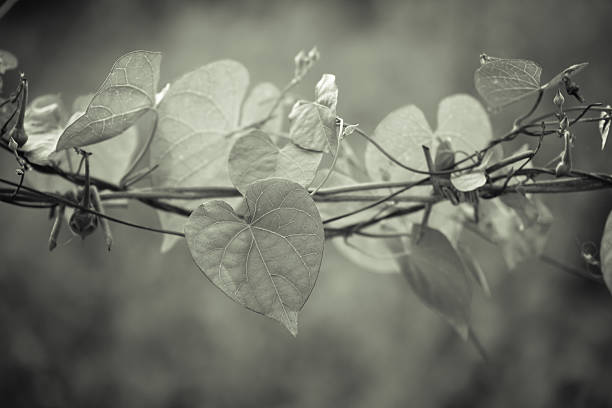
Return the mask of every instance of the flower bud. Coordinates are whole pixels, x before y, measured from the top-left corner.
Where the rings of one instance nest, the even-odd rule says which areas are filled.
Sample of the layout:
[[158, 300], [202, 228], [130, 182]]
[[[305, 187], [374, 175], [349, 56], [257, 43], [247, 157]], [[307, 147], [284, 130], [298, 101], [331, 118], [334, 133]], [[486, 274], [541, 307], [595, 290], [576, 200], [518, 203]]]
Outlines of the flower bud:
[[560, 89], [557, 89], [557, 91], [553, 99], [553, 103], [559, 108], [561, 108], [565, 101], [565, 100]]
[[83, 239], [87, 236], [94, 232], [97, 227], [98, 223], [98, 219], [96, 215], [91, 213], [86, 212], [79, 209], [76, 209], [70, 218], [69, 225], [72, 232], [79, 236]]

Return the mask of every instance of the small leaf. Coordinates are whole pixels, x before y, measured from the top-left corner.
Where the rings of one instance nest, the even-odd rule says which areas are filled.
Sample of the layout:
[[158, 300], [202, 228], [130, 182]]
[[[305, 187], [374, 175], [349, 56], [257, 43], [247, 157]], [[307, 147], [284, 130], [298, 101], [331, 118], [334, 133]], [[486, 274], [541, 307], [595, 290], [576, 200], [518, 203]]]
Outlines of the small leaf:
[[305, 187], [309, 186], [314, 178], [322, 156], [320, 153], [304, 150], [296, 146], [292, 143], [288, 143], [280, 149], [267, 134], [259, 130], [255, 130], [239, 138], [234, 144], [229, 155], [229, 174], [233, 184], [243, 195], [248, 185], [257, 180], [282, 177], [293, 181]]
[[501, 108], [530, 96], [540, 89], [540, 83], [541, 67], [533, 61], [518, 59], [505, 59], [491, 58], [477, 69], [475, 73], [475, 83], [476, 89], [491, 108]]
[[463, 174], [452, 173], [451, 178], [451, 182], [456, 189], [463, 192], [468, 192], [476, 190], [486, 184], [487, 180], [486, 172], [481, 169], [475, 169]]
[[327, 107], [333, 112], [335, 117], [338, 95], [338, 88], [335, 81], [335, 75], [329, 74], [324, 74], [320, 80], [317, 84], [315, 90], [315, 102], [319, 104]]
[[156, 100], [156, 93], [159, 80], [159, 70], [161, 59], [161, 54], [156, 52], [140, 51], [135, 51], [122, 56], [116, 61], [106, 79], [92, 99], [84, 115], [69, 125], [61, 136], [56, 147], [57, 151], [73, 147], [81, 147], [102, 141], [118, 135], [134, 124], [140, 116], [155, 106]]
[[602, 270], [603, 278], [608, 288], [612, 293], [612, 211], [608, 216], [605, 226], [601, 242], [600, 253], [600, 259]]
[[302, 102], [294, 106], [290, 115], [291, 124], [289, 134], [290, 139], [297, 145], [305, 149], [320, 152], [335, 152], [338, 144], [335, 128], [335, 121], [336, 117], [334, 112], [326, 106], [311, 102]]
[[[610, 123], [611, 121], [609, 117], [609, 112], [602, 111], [600, 115], [601, 120], [598, 122], [598, 126], [602, 141], [601, 146], [601, 150], [603, 151], [605, 147], [607, 140], [610, 128]], [[610, 105], [605, 106], [609, 109], [611, 108]], [[602, 119], [607, 117], [607, 119]]]
[[0, 75], [4, 74], [8, 71], [17, 68], [18, 64], [17, 58], [11, 53], [5, 50], [0, 50]]
[[191, 215], [185, 226], [186, 239], [193, 259], [205, 275], [230, 298], [249, 309], [281, 322], [293, 335], [297, 335], [297, 315], [310, 295], [316, 281], [323, 255], [324, 231], [319, 214], [312, 199], [303, 187], [289, 180], [271, 179], [255, 182], [246, 189], [245, 202], [246, 213], [244, 220], [224, 201], [210, 201], [199, 206]]
[[418, 230], [423, 229], [423, 234], [417, 243], [398, 240], [392, 241], [391, 247], [394, 252], [400, 252], [404, 247], [408, 254], [399, 258], [402, 272], [414, 292], [425, 305], [442, 315], [457, 331], [464, 340], [468, 340], [469, 332], [469, 320], [471, 296], [471, 290], [465, 269], [459, 255], [445, 236], [439, 231], [426, 227], [415, 225], [413, 229], [413, 234], [418, 234]]

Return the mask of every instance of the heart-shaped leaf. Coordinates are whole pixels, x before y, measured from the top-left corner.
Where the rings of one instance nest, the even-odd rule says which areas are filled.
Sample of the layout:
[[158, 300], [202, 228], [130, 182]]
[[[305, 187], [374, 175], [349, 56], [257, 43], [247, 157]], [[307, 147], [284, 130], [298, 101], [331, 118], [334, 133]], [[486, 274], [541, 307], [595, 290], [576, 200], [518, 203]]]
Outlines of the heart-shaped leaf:
[[539, 65], [532, 61], [521, 59], [511, 59], [489, 58], [475, 71], [475, 83], [476, 89], [491, 108], [501, 108], [510, 104], [516, 102], [533, 94], [540, 90], [540, 77], [542, 69]]
[[[240, 110], [249, 82], [249, 73], [242, 64], [228, 59], [208, 64], [184, 75], [173, 83], [158, 106], [159, 121], [156, 134], [151, 145], [150, 163], [159, 166], [152, 174], [152, 184], [156, 187], [180, 187], [231, 186], [227, 163], [230, 149], [235, 138], [234, 133], [242, 126], [263, 119], [267, 114], [260, 104], [269, 103], [266, 94], [279, 94], [266, 85], [267, 90], [256, 86], [245, 104], [245, 113], [241, 116], [246, 122], [239, 124]], [[184, 223], [184, 217], [158, 210], [161, 224], [165, 229], [180, 230]], [[178, 241], [178, 237], [165, 235], [162, 244], [162, 252], [169, 250]], [[172, 201], [177, 205], [194, 208], [199, 204], [200, 200]]]
[[210, 201], [199, 206], [191, 215], [185, 226], [186, 239], [193, 259], [206, 276], [229, 297], [249, 309], [281, 322], [293, 335], [297, 335], [297, 315], [310, 295], [316, 281], [323, 255], [324, 235], [323, 225], [313, 200], [302, 186], [292, 181], [281, 179], [268, 179], [253, 183], [246, 190], [244, 206], [246, 214], [242, 218], [225, 201]]
[[256, 130], [239, 138], [234, 144], [230, 152], [228, 161], [230, 178], [238, 190], [244, 194], [248, 185], [257, 180], [280, 177], [292, 180], [305, 187], [309, 186], [314, 178], [323, 153], [314, 152], [302, 149], [292, 143], [288, 143], [280, 149], [265, 132]]
[[464, 340], [468, 340], [469, 330], [469, 320], [471, 296], [471, 289], [467, 275], [460, 257], [444, 234], [434, 229], [415, 225], [413, 229], [413, 236], [423, 232], [417, 243], [415, 239], [390, 241], [391, 249], [398, 254], [403, 250], [407, 254], [399, 257], [402, 272], [415, 293], [423, 303], [446, 318], [458, 332]]
[[89, 104], [85, 113], [64, 130], [57, 144], [56, 151], [74, 147], [79, 147], [100, 142], [118, 135], [133, 125], [139, 117], [155, 106], [155, 99], [159, 78], [159, 71], [161, 60], [161, 53], [145, 51], [135, 51], [124, 55], [116, 61], [107, 77]]
[[[280, 92], [276, 86], [271, 83], [265, 82], [255, 86], [245, 100], [242, 110], [242, 115], [241, 124], [247, 125], [261, 120], [266, 117], [269, 113], [280, 94]], [[280, 132], [283, 123], [282, 106], [279, 106], [273, 114], [273, 117], [260, 128], [263, 130], [273, 132]]]
[[[486, 112], [480, 103], [473, 97], [463, 94], [458, 94], [447, 97], [440, 102], [437, 115], [438, 127], [436, 131], [432, 131], [423, 113], [418, 107], [411, 105], [399, 109], [391, 113], [381, 121], [374, 131], [373, 138], [388, 152], [401, 162], [409, 166], [422, 170], [427, 170], [425, 159], [421, 145], [425, 145], [435, 149], [440, 140], [449, 142], [453, 151], [462, 151], [470, 153], [484, 147], [492, 136], [492, 129]], [[418, 180], [422, 175], [407, 171], [386, 158], [371, 144], [367, 145], [365, 155], [366, 168], [372, 180]]]

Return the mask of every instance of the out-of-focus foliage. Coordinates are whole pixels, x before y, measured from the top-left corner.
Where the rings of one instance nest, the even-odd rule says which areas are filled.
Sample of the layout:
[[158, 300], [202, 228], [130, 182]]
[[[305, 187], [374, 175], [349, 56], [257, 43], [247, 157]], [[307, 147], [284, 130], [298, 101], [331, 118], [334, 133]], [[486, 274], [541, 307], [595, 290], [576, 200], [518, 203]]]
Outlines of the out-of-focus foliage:
[[[499, 250], [491, 246], [480, 252], [493, 296], [489, 299], [475, 298], [473, 323], [494, 363], [487, 366], [447, 326], [413, 298], [401, 276], [372, 274], [340, 259], [332, 250], [328, 251], [316, 287], [301, 317], [302, 334], [297, 339], [231, 302], [200, 274], [183, 245], [161, 257], [157, 252], [161, 237], [113, 225], [116, 245], [109, 256], [99, 234], [83, 244], [75, 240], [47, 254], [45, 245], [50, 223], [45, 213], [1, 206], [2, 265], [0, 269], [1, 395], [5, 406], [262, 406], [321, 407], [354, 406], [543, 407], [600, 406], [610, 399], [609, 374], [612, 369], [612, 302], [606, 289], [536, 262], [524, 263], [508, 274]], [[117, 1], [102, 2], [20, 2], [1, 20], [0, 48], [13, 52], [28, 75], [32, 96], [61, 91], [65, 101], [95, 88], [116, 56], [133, 49], [158, 49], [164, 52], [165, 69], [161, 83], [171, 82], [181, 73], [220, 58], [238, 58], [250, 69], [252, 80], [284, 83], [291, 75], [291, 61], [297, 50], [317, 44], [324, 56], [295, 94], [311, 96], [312, 84], [324, 72], [335, 72], [342, 89], [341, 116], [371, 132], [385, 114], [408, 103], [419, 104], [431, 124], [439, 99], [458, 92], [475, 94], [472, 76], [482, 50], [503, 57], [526, 56], [553, 70], [579, 60], [590, 60], [589, 74], [577, 77], [588, 101], [610, 100], [612, 61], [603, 41], [612, 35], [609, 20], [612, 7], [608, 1], [477, 2], [309, 2], [273, 1], [207, 2]], [[612, 196], [609, 191], [545, 198], [556, 220], [544, 251], [566, 264], [582, 268], [577, 242], [599, 241]], [[576, 165], [586, 170], [612, 171], [596, 129], [578, 128], [580, 142], [574, 150]], [[525, 107], [521, 102], [492, 117], [494, 135], [500, 135]], [[151, 225], [157, 216], [143, 206], [133, 205], [128, 217]], [[553, 140], [543, 147], [541, 165], [559, 153]], [[14, 70], [4, 74], [4, 91], [14, 89]], [[350, 136], [357, 155], [363, 154], [363, 146]], [[1, 165], [7, 175], [16, 165], [8, 160]], [[109, 210], [115, 215], [125, 215], [125, 210]], [[555, 109], [545, 100], [543, 110]]]

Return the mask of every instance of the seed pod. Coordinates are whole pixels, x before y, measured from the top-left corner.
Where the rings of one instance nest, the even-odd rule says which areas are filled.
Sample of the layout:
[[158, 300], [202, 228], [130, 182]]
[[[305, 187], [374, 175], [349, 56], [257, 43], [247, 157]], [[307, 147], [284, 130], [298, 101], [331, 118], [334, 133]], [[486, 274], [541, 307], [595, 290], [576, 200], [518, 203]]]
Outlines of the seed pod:
[[98, 223], [98, 217], [94, 214], [78, 209], [76, 209], [70, 218], [69, 225], [72, 232], [79, 236], [83, 239], [89, 235], [94, 232], [97, 227]]

